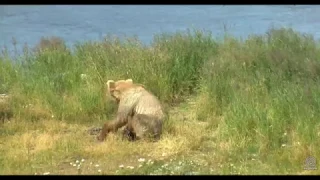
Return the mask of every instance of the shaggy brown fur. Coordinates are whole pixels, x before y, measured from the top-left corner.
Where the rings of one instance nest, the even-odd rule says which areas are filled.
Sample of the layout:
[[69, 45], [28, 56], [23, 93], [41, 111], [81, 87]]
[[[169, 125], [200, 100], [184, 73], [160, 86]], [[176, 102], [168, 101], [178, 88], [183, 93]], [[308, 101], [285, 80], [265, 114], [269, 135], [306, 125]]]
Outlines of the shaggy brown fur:
[[159, 100], [152, 94], [145, 89], [143, 85], [135, 84], [133, 83], [132, 79], [127, 79], [114, 82], [112, 79], [107, 82], [108, 92], [114, 98], [115, 98], [119, 105], [116, 119], [112, 121], [105, 123], [98, 138], [99, 141], [103, 141], [106, 137], [109, 132], [116, 132], [120, 127], [126, 126], [124, 130], [124, 135], [128, 137], [129, 140], [136, 140], [149, 137], [155, 140], [159, 139], [162, 132], [163, 121], [165, 116], [163, 110], [162, 106]]

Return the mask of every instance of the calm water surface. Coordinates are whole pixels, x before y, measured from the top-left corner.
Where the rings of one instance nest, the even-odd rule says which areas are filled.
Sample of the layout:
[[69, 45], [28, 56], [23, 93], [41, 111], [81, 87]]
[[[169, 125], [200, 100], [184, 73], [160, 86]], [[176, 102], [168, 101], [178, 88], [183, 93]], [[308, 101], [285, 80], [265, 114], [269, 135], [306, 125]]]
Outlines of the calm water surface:
[[186, 6], [188, 5], [116, 5], [58, 5], [26, 6], [20, 5], [12, 6], [2, 5], [0, 8], [0, 46], [12, 49], [12, 37], [16, 38], [19, 49], [26, 43], [32, 47], [44, 36], [57, 36], [62, 37], [70, 46], [74, 43], [89, 40], [99, 40], [108, 34], [119, 36], [132, 36], [136, 35], [143, 43], [149, 43], [153, 40], [153, 35], [162, 32], [169, 32], [183, 31], [189, 28], [198, 28], [211, 31], [216, 36], [222, 35], [226, 26], [228, 32], [238, 37], [245, 37], [250, 34], [260, 34], [264, 33], [271, 27], [291, 27], [298, 31], [313, 34], [316, 38], [320, 38], [320, 6], [316, 5], [302, 6], [285, 5], [273, 6], [269, 5], [261, 6], [256, 5], [236, 6], [208, 5]]

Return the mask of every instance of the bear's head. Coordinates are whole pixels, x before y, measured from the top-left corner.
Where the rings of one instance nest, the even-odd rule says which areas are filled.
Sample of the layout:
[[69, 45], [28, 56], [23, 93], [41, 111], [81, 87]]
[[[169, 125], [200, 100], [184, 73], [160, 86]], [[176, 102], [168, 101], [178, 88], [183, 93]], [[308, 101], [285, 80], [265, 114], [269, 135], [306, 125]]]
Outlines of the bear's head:
[[133, 83], [133, 81], [132, 79], [128, 79], [126, 80], [120, 80], [116, 81], [112, 80], [108, 80], [106, 84], [107, 86], [107, 90], [109, 95], [110, 95], [119, 103], [120, 100], [123, 93], [127, 90], [129, 90], [133, 88], [141, 88], [145, 89], [145, 86], [141, 84]]
[[129, 79], [125, 80], [120, 80], [116, 81], [112, 80], [108, 80], [106, 84], [107, 84], [107, 90], [110, 95], [118, 102], [120, 101], [121, 95], [122, 92], [134, 86], [133, 81], [132, 79]]

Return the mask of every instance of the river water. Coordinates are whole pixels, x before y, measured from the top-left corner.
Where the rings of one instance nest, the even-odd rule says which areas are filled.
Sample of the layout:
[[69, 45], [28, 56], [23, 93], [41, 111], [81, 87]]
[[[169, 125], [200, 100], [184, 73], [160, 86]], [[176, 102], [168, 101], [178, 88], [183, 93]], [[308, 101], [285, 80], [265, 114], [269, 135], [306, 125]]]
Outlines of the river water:
[[109, 5], [30, 5], [26, 6], [22, 5], [0, 5], [0, 47], [13, 48], [12, 39], [16, 39], [18, 49], [21, 49], [26, 42], [29, 46], [33, 46], [39, 41], [41, 37], [52, 36], [57, 36], [63, 38], [69, 46], [78, 41], [79, 42], [90, 40], [101, 40], [106, 34], [115, 35], [120, 37], [127, 36], [137, 36], [143, 43], [151, 43], [154, 34], [164, 32], [169, 33], [179, 31], [183, 31], [189, 28], [205, 29], [211, 31], [215, 37], [223, 34], [225, 30], [237, 37], [245, 37], [250, 34], [260, 34], [265, 33], [270, 27], [291, 27], [298, 31], [313, 34], [316, 38], [320, 38], [320, 6], [314, 5], [302, 5], [298, 6], [290, 5], [235, 5], [231, 6], [215, 5]]

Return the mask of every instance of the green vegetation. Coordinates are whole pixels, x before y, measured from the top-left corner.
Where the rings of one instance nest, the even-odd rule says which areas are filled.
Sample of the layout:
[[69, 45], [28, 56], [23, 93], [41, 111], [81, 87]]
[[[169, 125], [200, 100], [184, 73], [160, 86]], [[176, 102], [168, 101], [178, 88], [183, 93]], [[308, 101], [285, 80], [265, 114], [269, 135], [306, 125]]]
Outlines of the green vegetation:
[[[239, 40], [226, 35], [222, 41], [212, 38], [211, 34], [203, 31], [190, 31], [186, 33], [156, 35], [151, 46], [146, 47], [135, 39], [120, 40], [107, 38], [100, 42], [89, 42], [75, 46], [75, 50], [71, 52], [60, 38], [42, 39], [37, 48], [25, 48], [24, 55], [14, 62], [5, 52], [0, 57], [0, 93], [8, 93], [11, 98], [9, 106], [13, 113], [13, 118], [0, 126], [0, 174], [41, 174], [47, 172], [54, 174], [214, 174], [318, 174], [319, 170], [304, 170], [305, 159], [311, 155], [320, 161], [320, 153], [316, 150], [320, 145], [320, 46], [312, 36], [298, 33], [290, 29], [272, 29], [263, 35], [250, 36], [247, 40]], [[105, 142], [99, 143], [85, 131], [90, 127], [100, 125], [114, 116], [116, 105], [105, 93], [105, 82], [109, 79], [117, 80], [131, 78], [136, 82], [143, 84], [152, 92], [159, 97], [169, 110], [170, 117], [165, 126], [163, 138], [157, 143], [138, 142], [132, 143], [124, 141], [117, 135], [110, 135]], [[77, 160], [85, 159], [81, 166], [69, 164]]]

